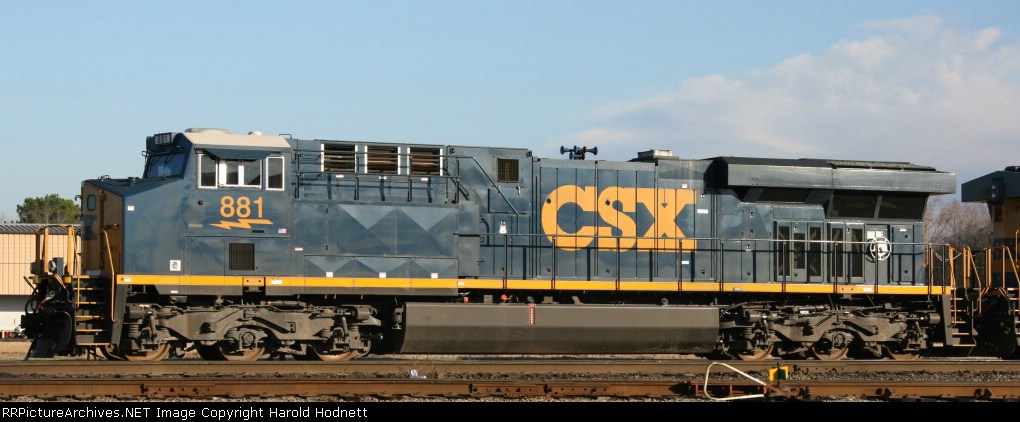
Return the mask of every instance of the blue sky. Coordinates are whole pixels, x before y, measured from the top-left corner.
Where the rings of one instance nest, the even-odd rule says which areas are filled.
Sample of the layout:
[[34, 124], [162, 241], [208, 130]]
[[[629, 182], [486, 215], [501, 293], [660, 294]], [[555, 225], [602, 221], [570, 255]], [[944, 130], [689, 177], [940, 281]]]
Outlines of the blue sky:
[[598, 159], [630, 159], [638, 150], [671, 149], [686, 159], [728, 155], [907, 161], [957, 173], [959, 183], [1020, 161], [1020, 4], [1016, 1], [628, 1], [516, 1], [345, 1], [7, 2], [0, 18], [0, 136], [4, 146], [0, 219], [10, 221], [24, 198], [54, 193], [73, 199], [83, 178], [140, 176], [145, 135], [194, 127], [216, 127], [238, 132], [253, 130], [311, 138], [529, 147], [539, 156], [556, 157], [561, 145], [599, 146]]

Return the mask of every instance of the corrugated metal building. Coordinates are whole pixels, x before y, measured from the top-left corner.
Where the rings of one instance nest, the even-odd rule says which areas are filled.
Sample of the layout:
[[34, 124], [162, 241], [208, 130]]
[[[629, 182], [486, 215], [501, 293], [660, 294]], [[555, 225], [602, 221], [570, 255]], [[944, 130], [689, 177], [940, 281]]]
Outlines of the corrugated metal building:
[[[30, 264], [35, 258], [36, 229], [46, 226], [38, 224], [0, 224], [0, 331], [9, 332], [20, 324], [20, 318], [24, 311], [25, 304], [32, 290], [31, 285], [24, 279], [30, 276]], [[56, 235], [50, 237], [50, 254], [61, 256], [66, 254], [67, 242], [66, 238], [67, 230], [62, 228], [51, 228], [51, 233]]]

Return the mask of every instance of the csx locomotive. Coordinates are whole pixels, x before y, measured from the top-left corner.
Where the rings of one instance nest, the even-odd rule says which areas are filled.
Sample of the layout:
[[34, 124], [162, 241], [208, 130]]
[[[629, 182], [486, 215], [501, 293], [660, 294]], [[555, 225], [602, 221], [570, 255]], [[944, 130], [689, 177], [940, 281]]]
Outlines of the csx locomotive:
[[208, 360], [252, 360], [267, 356], [343, 361], [370, 353], [525, 354], [620, 354], [681, 353], [757, 360], [771, 356], [839, 359], [847, 356], [909, 358], [934, 350], [1016, 342], [1016, 329], [982, 339], [974, 318], [983, 301], [959, 293], [949, 247], [925, 243], [923, 221], [928, 196], [955, 192], [955, 174], [904, 162], [743, 158], [678, 159], [670, 151], [650, 150], [624, 161], [587, 159], [597, 148], [560, 148], [569, 158], [538, 158], [528, 149], [300, 139], [212, 129], [191, 129], [147, 137], [143, 177], [93, 179], [82, 182], [80, 229], [67, 231], [72, 244], [62, 256], [48, 248], [49, 230], [39, 231], [38, 259], [33, 265], [35, 289], [22, 322], [33, 341], [30, 357], [99, 352], [110, 359], [159, 360], [191, 349]]

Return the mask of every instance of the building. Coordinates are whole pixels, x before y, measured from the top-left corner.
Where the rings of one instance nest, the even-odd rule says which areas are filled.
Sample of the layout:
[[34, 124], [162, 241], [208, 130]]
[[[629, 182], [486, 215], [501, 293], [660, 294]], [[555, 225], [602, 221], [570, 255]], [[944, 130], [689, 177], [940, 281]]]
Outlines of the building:
[[[47, 226], [40, 224], [0, 224], [0, 330], [6, 338], [20, 325], [21, 317], [24, 313], [26, 304], [32, 291], [30, 265], [35, 260], [36, 250], [36, 230]], [[51, 227], [51, 243], [49, 247], [51, 255], [63, 256], [67, 247], [67, 228]]]

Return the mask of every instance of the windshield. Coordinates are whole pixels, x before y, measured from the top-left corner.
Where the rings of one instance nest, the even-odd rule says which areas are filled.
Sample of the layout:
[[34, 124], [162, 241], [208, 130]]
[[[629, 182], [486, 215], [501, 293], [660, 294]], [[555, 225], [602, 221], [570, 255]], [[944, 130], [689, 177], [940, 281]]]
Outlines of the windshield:
[[180, 153], [156, 155], [150, 156], [147, 161], [144, 177], [148, 178], [165, 177], [182, 177], [186, 161], [185, 154], [181, 151]]

